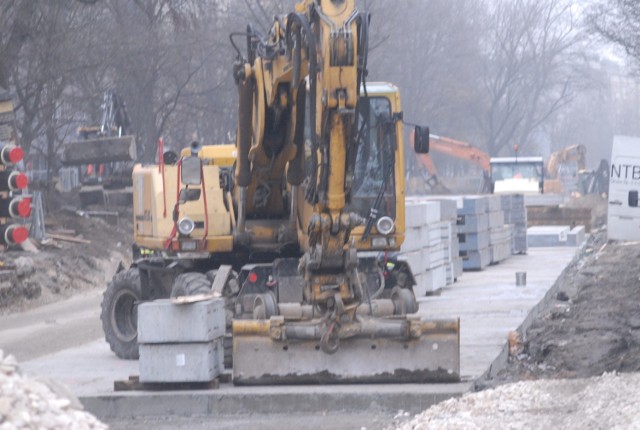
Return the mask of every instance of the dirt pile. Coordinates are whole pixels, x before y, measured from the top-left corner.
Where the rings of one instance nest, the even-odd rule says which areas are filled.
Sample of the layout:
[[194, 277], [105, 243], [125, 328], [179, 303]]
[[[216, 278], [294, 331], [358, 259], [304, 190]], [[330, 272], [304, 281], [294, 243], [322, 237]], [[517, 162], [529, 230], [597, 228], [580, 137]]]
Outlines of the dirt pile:
[[606, 232], [599, 232], [592, 237], [583, 257], [567, 269], [560, 278], [558, 295], [525, 334], [523, 353], [511, 358], [507, 366], [490, 385], [526, 379], [587, 377], [600, 375], [606, 372], [640, 372], [640, 267], [636, 264], [640, 256], [640, 243], [604, 243]]
[[56, 238], [37, 243], [40, 252], [10, 251], [0, 254], [0, 314], [12, 312], [66, 298], [78, 291], [94, 288], [104, 288], [107, 282], [113, 275], [121, 261], [126, 266], [130, 263], [133, 237], [132, 218], [131, 214], [126, 212], [120, 214], [117, 225], [112, 225], [102, 219], [89, 217], [87, 212], [77, 211], [72, 207], [56, 207], [45, 218], [46, 233]]

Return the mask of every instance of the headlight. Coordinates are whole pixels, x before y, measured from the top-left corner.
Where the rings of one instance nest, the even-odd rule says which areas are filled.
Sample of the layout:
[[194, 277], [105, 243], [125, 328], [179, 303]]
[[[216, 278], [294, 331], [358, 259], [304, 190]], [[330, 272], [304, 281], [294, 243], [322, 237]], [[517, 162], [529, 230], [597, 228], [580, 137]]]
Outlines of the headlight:
[[183, 235], [190, 235], [193, 231], [195, 227], [195, 225], [194, 221], [187, 217], [183, 217], [178, 223], [178, 231]]
[[395, 226], [394, 223], [393, 219], [387, 216], [382, 216], [384, 217], [379, 218], [376, 225], [377, 229], [377, 230], [380, 234], [387, 235], [393, 232]]

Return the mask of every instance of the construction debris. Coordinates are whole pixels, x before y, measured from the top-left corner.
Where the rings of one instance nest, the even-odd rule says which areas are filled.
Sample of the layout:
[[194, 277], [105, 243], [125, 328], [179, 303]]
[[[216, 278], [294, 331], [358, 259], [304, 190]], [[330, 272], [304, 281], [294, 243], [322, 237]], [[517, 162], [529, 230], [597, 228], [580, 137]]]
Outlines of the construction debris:
[[575, 428], [636, 428], [640, 421], [640, 411], [637, 407], [637, 400], [640, 395], [640, 374], [627, 375], [623, 377], [612, 372], [595, 378], [572, 380], [553, 380], [525, 381], [501, 386], [495, 389], [465, 395], [460, 398], [448, 400], [434, 406], [405, 423], [397, 427], [398, 430], [449, 429], [492, 429], [499, 428], [522, 429]]
[[0, 350], [0, 428], [9, 430], [16, 429], [107, 429], [108, 427], [93, 416], [83, 410], [78, 400], [68, 393], [61, 395], [53, 391], [65, 391], [59, 387], [52, 388], [43, 382], [32, 379], [21, 374], [16, 359], [11, 355], [5, 356], [2, 350]]

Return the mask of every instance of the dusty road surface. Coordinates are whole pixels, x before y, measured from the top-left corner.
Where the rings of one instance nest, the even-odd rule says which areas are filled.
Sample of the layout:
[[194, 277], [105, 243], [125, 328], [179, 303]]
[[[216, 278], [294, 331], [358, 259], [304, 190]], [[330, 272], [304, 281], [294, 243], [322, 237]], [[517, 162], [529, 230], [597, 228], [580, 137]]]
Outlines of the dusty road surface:
[[84, 212], [60, 206], [68, 202], [60, 197], [51, 204], [59, 206], [50, 212], [45, 221], [47, 233], [62, 239], [49, 239], [41, 243], [34, 241], [36, 252], [12, 251], [3, 253], [0, 262], [0, 348], [12, 354], [21, 362], [92, 341], [103, 336], [99, 316], [101, 299], [106, 285], [121, 263], [127, 265], [131, 261], [132, 225], [130, 214], [122, 213], [117, 225], [110, 225], [101, 219], [89, 218]]
[[0, 316], [0, 349], [10, 352], [21, 362], [33, 359], [72, 347], [81, 345], [100, 338], [104, 336], [99, 318], [102, 290], [93, 289], [78, 294], [68, 299], [31, 309], [27, 311]]

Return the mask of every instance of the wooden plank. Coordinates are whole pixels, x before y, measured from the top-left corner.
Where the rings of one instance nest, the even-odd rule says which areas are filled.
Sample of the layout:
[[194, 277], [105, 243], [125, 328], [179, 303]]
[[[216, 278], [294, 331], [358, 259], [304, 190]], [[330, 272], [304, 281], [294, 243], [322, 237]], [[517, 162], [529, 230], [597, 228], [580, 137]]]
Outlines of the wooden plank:
[[75, 237], [56, 234], [47, 234], [50, 238], [63, 241], [82, 244], [91, 244], [91, 241], [89, 240], [84, 239]]
[[114, 381], [114, 391], [162, 391], [185, 390], [203, 390], [218, 389], [221, 381], [218, 379], [206, 382], [194, 382], [172, 383], [143, 383], [139, 381], [139, 376], [133, 375], [127, 380], [120, 380]]
[[206, 294], [201, 294], [186, 296], [182, 296], [171, 298], [171, 302], [178, 305], [195, 303], [197, 302], [209, 300], [209, 299], [221, 297], [221, 294], [218, 292], [214, 292]]

